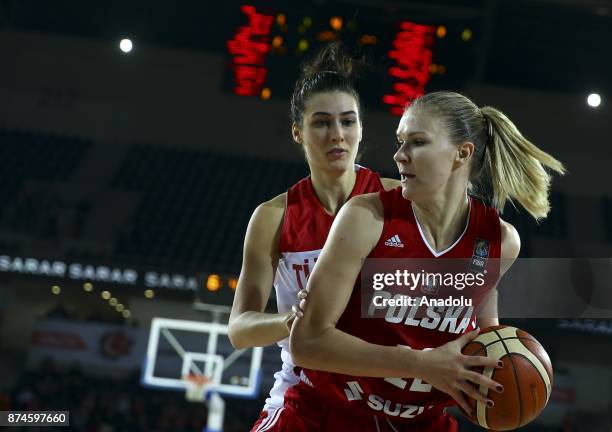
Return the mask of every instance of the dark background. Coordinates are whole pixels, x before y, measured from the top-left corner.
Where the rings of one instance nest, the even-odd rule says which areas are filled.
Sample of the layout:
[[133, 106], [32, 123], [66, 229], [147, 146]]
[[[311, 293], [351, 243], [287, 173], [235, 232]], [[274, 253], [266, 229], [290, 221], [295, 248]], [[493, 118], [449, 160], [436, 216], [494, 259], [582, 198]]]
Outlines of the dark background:
[[[608, 96], [612, 94], [612, 3], [606, 0], [430, 1], [356, 1], [252, 2], [258, 12], [274, 17], [268, 41], [282, 36], [284, 50], [271, 50], [264, 61], [271, 98], [237, 96], [228, 42], [247, 21], [237, 1], [103, 2], [4, 0], [0, 2], [0, 256], [0, 409], [69, 409], [73, 415], [74, 430], [199, 430], [206, 416], [205, 405], [187, 404], [180, 393], [146, 390], [139, 383], [137, 367], [114, 372], [93, 368], [84, 359], [67, 361], [59, 344], [42, 364], [36, 355], [38, 330], [58, 320], [77, 335], [85, 322], [111, 331], [146, 330], [154, 316], [209, 321], [212, 315], [194, 310], [193, 301], [231, 306], [233, 281], [240, 269], [242, 241], [250, 214], [259, 203], [282, 192], [307, 173], [307, 166], [290, 136], [289, 98], [302, 61], [320, 45], [321, 32], [342, 40], [347, 49], [365, 54], [371, 65], [358, 82], [364, 105], [366, 151], [361, 163], [395, 178], [392, 160], [394, 133], [398, 120], [381, 100], [397, 81], [386, 72], [394, 62], [387, 56], [402, 21], [446, 28], [446, 36], [434, 38], [432, 62], [446, 71], [431, 74], [425, 90], [459, 90], [481, 105], [494, 105], [509, 115], [527, 137], [565, 163], [570, 174], [553, 182], [551, 216], [538, 224], [524, 212], [508, 206], [503, 215], [518, 228], [522, 241], [521, 257], [610, 257], [612, 248], [611, 115]], [[509, 322], [536, 334], [553, 358], [556, 386], [548, 410], [528, 430], [609, 431], [612, 425], [612, 323], [608, 320], [582, 320], [567, 316], [568, 320], [534, 319]], [[278, 364], [277, 347], [266, 349], [261, 398], [254, 401], [227, 401], [226, 430], [247, 430], [256, 417]], [[45, 269], [43, 261], [93, 266], [98, 277], [75, 271], [62, 278]], [[138, 282], [100, 280], [100, 267], [139, 272]], [[131, 312], [127, 318], [99, 296], [106, 289]], [[597, 110], [586, 105], [586, 96], [597, 91], [604, 101]], [[126, 36], [135, 43], [129, 55], [119, 51], [119, 41]], [[205, 289], [211, 275], [218, 275], [222, 286], [216, 291]], [[333, 32], [330, 17], [342, 17], [343, 28]], [[360, 44], [363, 34], [377, 37], [374, 45]], [[285, 16], [286, 28], [276, 22], [279, 13]], [[302, 38], [309, 43], [305, 51], [297, 49]], [[300, 30], [306, 16], [313, 24]], [[143, 296], [151, 288], [154, 299]], [[82, 287], [89, 280], [91, 292]], [[461, 37], [469, 29], [469, 41]]]

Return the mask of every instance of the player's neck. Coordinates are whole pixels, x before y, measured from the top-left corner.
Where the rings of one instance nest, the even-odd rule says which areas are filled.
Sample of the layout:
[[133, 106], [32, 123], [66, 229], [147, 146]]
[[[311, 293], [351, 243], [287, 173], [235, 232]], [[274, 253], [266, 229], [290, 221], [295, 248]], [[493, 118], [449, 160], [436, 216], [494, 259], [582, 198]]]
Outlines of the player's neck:
[[331, 172], [311, 171], [311, 180], [315, 194], [323, 207], [329, 214], [334, 215], [338, 212], [341, 207], [347, 200], [354, 187], [356, 178], [356, 173], [354, 169], [350, 169], [339, 173], [337, 172]]
[[466, 189], [462, 191], [456, 191], [426, 202], [412, 203], [413, 208], [415, 215], [424, 234], [431, 247], [437, 251], [444, 250], [454, 243], [464, 231], [469, 213], [469, 200]]

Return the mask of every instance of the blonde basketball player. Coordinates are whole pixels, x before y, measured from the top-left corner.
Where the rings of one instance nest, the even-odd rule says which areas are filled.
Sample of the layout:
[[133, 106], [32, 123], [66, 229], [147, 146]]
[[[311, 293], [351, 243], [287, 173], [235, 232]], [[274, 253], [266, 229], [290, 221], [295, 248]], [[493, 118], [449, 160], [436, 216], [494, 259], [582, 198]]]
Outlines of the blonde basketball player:
[[[394, 157], [401, 177], [401, 188], [354, 197], [340, 211], [308, 283], [308, 296], [304, 313], [293, 325], [290, 345], [296, 364], [303, 367], [301, 382], [285, 394], [285, 415], [280, 430], [305, 431], [359, 430], [376, 432], [421, 431], [456, 431], [456, 421], [444, 410], [453, 400], [470, 413], [466, 395], [490, 406], [494, 404], [477, 390], [478, 386], [500, 392], [504, 390], [499, 384], [470, 369], [477, 366], [496, 367], [496, 359], [462, 355], [461, 348], [477, 335], [477, 326], [497, 325], [496, 277], [475, 301], [474, 307], [445, 307], [420, 311], [400, 308], [380, 319], [369, 319], [361, 317], [360, 274], [364, 258], [426, 258], [432, 260], [451, 258], [470, 258], [476, 251], [488, 259], [502, 259], [502, 266], [497, 272], [503, 274], [519, 253], [521, 239], [513, 226], [499, 218], [498, 212], [508, 200], [515, 200], [535, 218], [545, 217], [549, 210], [548, 192], [550, 177], [545, 168], [562, 173], [563, 165], [523, 137], [511, 121], [499, 111], [491, 107], [479, 108], [464, 96], [450, 92], [435, 92], [418, 98], [405, 112], [397, 130], [397, 151]], [[469, 194], [472, 184], [482, 180], [491, 184], [493, 192], [491, 208]], [[473, 311], [484, 308], [486, 318], [478, 318]]]

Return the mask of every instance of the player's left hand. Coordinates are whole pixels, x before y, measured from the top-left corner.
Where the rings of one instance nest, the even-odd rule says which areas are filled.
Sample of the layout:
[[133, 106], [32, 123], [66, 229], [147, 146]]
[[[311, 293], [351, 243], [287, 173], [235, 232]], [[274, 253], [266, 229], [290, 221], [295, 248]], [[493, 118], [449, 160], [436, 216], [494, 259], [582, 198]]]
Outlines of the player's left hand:
[[306, 301], [306, 299], [308, 295], [308, 291], [305, 289], [298, 291], [298, 295], [299, 303], [292, 306], [292, 310], [296, 317], [298, 318], [302, 318], [304, 313]]

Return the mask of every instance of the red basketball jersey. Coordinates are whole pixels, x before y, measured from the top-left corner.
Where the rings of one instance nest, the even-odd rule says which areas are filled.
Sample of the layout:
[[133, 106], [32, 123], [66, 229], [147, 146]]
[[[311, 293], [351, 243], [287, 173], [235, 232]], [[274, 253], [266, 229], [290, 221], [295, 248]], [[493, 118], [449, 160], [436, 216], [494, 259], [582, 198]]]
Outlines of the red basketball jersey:
[[[381, 238], [367, 258], [427, 258], [437, 263], [446, 258], [460, 258], [467, 263], [471, 257], [500, 258], [501, 240], [499, 213], [474, 198], [469, 198], [469, 216], [465, 227], [459, 238], [444, 251], [437, 252], [430, 247], [415, 216], [411, 202], [402, 197], [401, 187], [388, 191], [381, 191], [380, 196], [384, 209], [384, 224]], [[401, 345], [415, 349], [435, 348], [457, 338], [476, 327], [476, 310], [497, 279], [494, 273], [487, 286], [481, 287], [479, 295], [474, 296], [473, 306], [411, 306], [397, 307], [383, 318], [372, 318], [362, 317], [361, 276], [358, 279], [347, 307], [337, 324], [337, 328], [372, 343], [389, 346]], [[430, 416], [440, 415], [441, 410], [452, 402], [450, 397], [417, 378], [367, 378], [310, 370], [304, 370], [301, 376], [302, 380], [327, 396], [331, 404], [336, 402], [344, 408], [356, 410], [361, 414], [383, 415], [395, 423], [420, 421]]]
[[[322, 249], [326, 240], [335, 217], [330, 215], [323, 207], [316, 196], [310, 176], [303, 179], [290, 188], [287, 193], [286, 209], [280, 243], [280, 252], [312, 251]], [[354, 186], [349, 198], [366, 193], [378, 192], [384, 190], [379, 174], [359, 165], [355, 165], [356, 173], [356, 178]]]
[[[328, 236], [334, 217], [325, 211], [315, 194], [311, 179], [307, 177], [298, 182], [287, 191], [286, 206], [279, 247], [281, 255], [277, 268], [274, 283], [278, 311], [282, 313], [290, 310], [297, 301], [297, 293], [306, 287], [307, 279], [311, 272]], [[285, 393], [288, 388], [299, 382], [299, 376], [295, 374], [295, 365], [290, 354], [288, 337], [278, 342], [281, 349], [282, 369], [275, 374], [275, 382], [263, 409], [278, 408], [283, 406]], [[350, 197], [366, 193], [378, 192], [384, 189], [379, 174], [355, 164], [356, 178]]]

